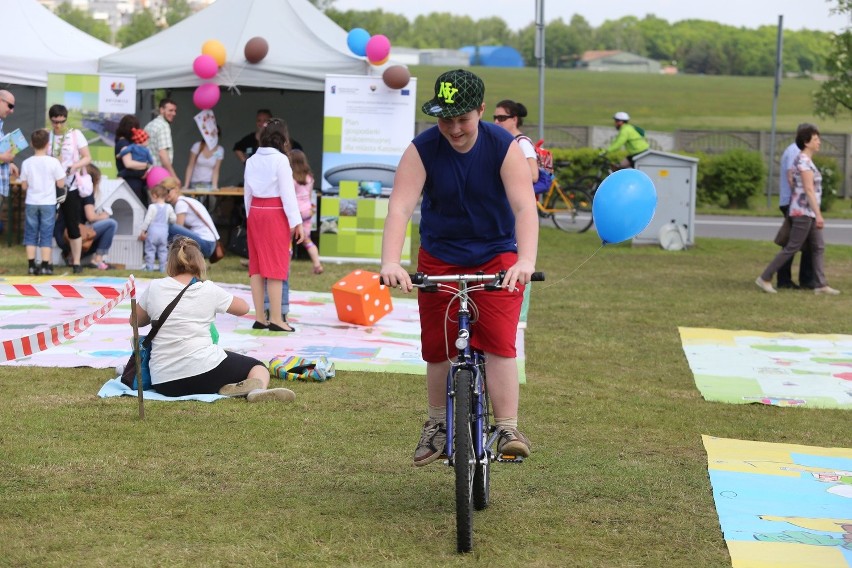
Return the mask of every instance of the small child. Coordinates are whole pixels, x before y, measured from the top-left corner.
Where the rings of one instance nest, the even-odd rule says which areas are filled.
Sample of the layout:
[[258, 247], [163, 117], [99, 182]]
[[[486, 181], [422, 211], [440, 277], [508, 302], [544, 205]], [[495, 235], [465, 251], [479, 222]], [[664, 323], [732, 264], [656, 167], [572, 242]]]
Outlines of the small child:
[[126, 178], [130, 177], [135, 178], [144, 178], [150, 168], [154, 163], [152, 154], [150, 150], [147, 146], [148, 142], [148, 133], [141, 129], [131, 128], [131, 139], [132, 143], [125, 147], [119, 152], [118, 157], [122, 159], [125, 155], [129, 154], [134, 161], [145, 163], [149, 165], [148, 169], [138, 170], [123, 168], [118, 172], [119, 177]]
[[168, 253], [168, 226], [175, 223], [177, 219], [176, 214], [172, 206], [164, 201], [169, 191], [164, 186], [158, 185], [150, 189], [151, 203], [148, 207], [142, 226], [142, 231], [137, 239], [144, 241], [144, 247], [145, 271], [152, 271], [155, 257], [157, 258], [161, 272], [165, 273]]
[[[34, 155], [22, 163], [19, 178], [26, 193], [25, 210], [26, 217], [24, 239], [29, 266], [28, 275], [53, 275], [53, 268], [51, 262], [53, 233], [55, 224], [57, 201], [57, 188], [65, 188], [65, 170], [55, 157], [48, 155], [49, 131], [42, 129], [32, 132], [31, 139]], [[37, 247], [41, 247], [41, 267], [36, 266], [35, 256]]]
[[313, 208], [311, 196], [313, 190], [314, 178], [304, 151], [293, 149], [289, 154], [290, 162], [293, 174], [296, 195], [303, 222], [304, 241], [301, 243], [310, 256], [313, 266], [313, 274], [322, 274], [324, 270], [319, 259], [318, 250], [310, 238], [312, 226]]

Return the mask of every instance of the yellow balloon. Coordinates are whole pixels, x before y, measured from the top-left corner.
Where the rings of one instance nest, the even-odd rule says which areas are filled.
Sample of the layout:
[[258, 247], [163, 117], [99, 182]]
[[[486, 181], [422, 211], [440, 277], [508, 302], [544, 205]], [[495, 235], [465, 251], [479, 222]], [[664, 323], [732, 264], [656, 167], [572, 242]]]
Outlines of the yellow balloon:
[[375, 66], [379, 66], [383, 65], [388, 62], [389, 58], [389, 55], [379, 61], [370, 61], [371, 64]]
[[208, 40], [203, 45], [201, 51], [203, 55], [207, 55], [213, 57], [216, 61], [219, 67], [224, 65], [226, 58], [226, 51], [224, 45], [217, 40]]

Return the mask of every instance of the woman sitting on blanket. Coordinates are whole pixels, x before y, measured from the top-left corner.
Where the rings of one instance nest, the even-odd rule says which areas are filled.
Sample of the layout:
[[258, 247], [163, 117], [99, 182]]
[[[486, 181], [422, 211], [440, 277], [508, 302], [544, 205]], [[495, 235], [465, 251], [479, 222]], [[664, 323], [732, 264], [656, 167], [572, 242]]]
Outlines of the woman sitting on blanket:
[[190, 238], [179, 236], [170, 244], [167, 262], [168, 277], [152, 281], [142, 294], [136, 307], [137, 325], [144, 326], [158, 318], [183, 289], [189, 286], [153, 340], [150, 362], [152, 388], [160, 394], [173, 397], [194, 394], [217, 394], [234, 397], [245, 396], [249, 402], [266, 400], [293, 401], [295, 392], [284, 388], [267, 389], [270, 379], [269, 371], [259, 360], [239, 354], [226, 351], [212, 341], [210, 326], [219, 312], [240, 316], [247, 314], [250, 308], [245, 300], [236, 297], [206, 279], [206, 264], [198, 244]]

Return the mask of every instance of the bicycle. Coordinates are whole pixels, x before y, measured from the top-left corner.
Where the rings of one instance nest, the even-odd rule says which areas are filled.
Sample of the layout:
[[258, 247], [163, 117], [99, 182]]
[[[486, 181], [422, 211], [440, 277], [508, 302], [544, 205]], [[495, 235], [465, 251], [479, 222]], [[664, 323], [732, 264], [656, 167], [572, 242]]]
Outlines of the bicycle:
[[[543, 218], [549, 218], [557, 228], [566, 232], [584, 233], [593, 223], [592, 212], [592, 196], [580, 186], [575, 184], [564, 190], [558, 180], [558, 176], [554, 175], [549, 190], [539, 195], [536, 201], [539, 216]], [[556, 165], [565, 165], [564, 161]]]
[[[471, 552], [473, 543], [472, 510], [484, 510], [490, 503], [490, 465], [492, 461], [518, 463], [523, 461], [522, 457], [497, 454], [494, 446], [499, 435], [491, 420], [490, 401], [487, 390], [484, 352], [471, 348], [472, 324], [475, 319], [476, 307], [469, 297], [470, 293], [481, 290], [490, 291], [501, 291], [505, 270], [494, 274], [462, 274], [431, 276], [420, 272], [409, 275], [414, 286], [427, 293], [449, 292], [459, 301], [458, 320], [458, 332], [455, 342], [458, 353], [447, 376], [447, 417], [446, 464], [454, 468], [455, 476], [456, 537], [458, 553]], [[544, 273], [537, 272], [532, 275], [532, 281], [544, 281]], [[458, 287], [446, 285], [454, 282]]]
[[582, 188], [593, 198], [596, 191], [605, 178], [611, 174], [618, 168], [607, 158], [606, 154], [598, 154], [591, 163], [597, 171], [595, 174], [590, 174], [584, 175], [576, 179], [572, 185]]

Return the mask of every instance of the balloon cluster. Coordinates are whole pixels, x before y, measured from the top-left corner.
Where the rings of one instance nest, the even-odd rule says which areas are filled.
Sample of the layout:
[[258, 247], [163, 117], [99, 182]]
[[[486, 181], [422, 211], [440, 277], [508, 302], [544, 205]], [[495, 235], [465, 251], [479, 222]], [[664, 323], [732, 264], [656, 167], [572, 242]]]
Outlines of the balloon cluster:
[[[226, 61], [226, 50], [223, 44], [217, 40], [208, 40], [202, 46], [201, 53], [193, 62], [193, 71], [200, 79], [209, 80], [214, 78]], [[193, 103], [201, 110], [211, 109], [218, 103], [220, 96], [219, 86], [215, 83], [207, 82], [197, 87], [193, 94]], [[269, 47], [267, 41], [260, 36], [249, 39], [244, 48], [245, 59], [248, 63], [255, 64], [266, 58]]]
[[[386, 64], [389, 60], [391, 44], [389, 39], [384, 35], [379, 34], [372, 36], [365, 30], [361, 28], [354, 28], [348, 32], [347, 44], [352, 53], [361, 57], [366, 57], [370, 64], [379, 67]], [[411, 76], [407, 67], [403, 65], [393, 65], [386, 68], [382, 74], [383, 81], [390, 89], [402, 89], [408, 84]]]

